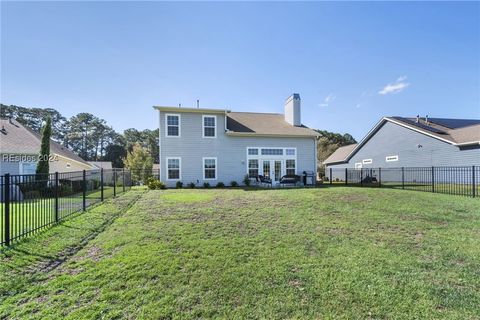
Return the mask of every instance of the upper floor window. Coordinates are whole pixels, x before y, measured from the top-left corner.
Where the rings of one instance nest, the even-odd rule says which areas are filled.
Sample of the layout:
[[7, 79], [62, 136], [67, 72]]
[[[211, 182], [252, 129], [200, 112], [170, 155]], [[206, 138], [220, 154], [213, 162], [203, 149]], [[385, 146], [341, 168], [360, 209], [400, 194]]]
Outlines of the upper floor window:
[[398, 161], [398, 155], [393, 155], [395, 156], [387, 156], [386, 158], [386, 162], [391, 162]]
[[216, 116], [208, 116], [204, 115], [203, 118], [203, 137], [214, 138], [216, 137]]
[[180, 115], [168, 114], [166, 116], [166, 136], [169, 137], [179, 137], [180, 135]]
[[264, 155], [283, 155], [283, 149], [263, 148], [265, 149], [261, 149], [261, 154]]
[[372, 164], [373, 160], [372, 162], [372, 159], [363, 159], [362, 162], [364, 164]]

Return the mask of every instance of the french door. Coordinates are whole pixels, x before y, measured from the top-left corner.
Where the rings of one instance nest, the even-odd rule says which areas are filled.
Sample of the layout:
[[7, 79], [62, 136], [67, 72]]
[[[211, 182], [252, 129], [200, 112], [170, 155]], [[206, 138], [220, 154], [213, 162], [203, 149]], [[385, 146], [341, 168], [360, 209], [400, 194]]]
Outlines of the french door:
[[283, 161], [281, 160], [262, 160], [262, 175], [267, 178], [269, 178], [274, 182], [279, 182], [283, 174], [284, 168]]

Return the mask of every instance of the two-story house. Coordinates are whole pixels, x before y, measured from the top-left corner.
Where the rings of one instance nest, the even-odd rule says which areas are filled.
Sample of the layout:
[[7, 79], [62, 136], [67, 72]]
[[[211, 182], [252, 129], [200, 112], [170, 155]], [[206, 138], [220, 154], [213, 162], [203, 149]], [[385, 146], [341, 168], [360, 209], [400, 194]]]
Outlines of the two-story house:
[[285, 102], [285, 114], [239, 112], [217, 109], [170, 107], [160, 106], [153, 107], [159, 112], [159, 121], [160, 179], [170, 187], [175, 185], [177, 181], [199, 185], [207, 182], [213, 185], [222, 182], [227, 185], [232, 181], [241, 184], [246, 174], [252, 177], [262, 175], [271, 179], [275, 185], [285, 175], [302, 175], [304, 171], [316, 172], [317, 165], [316, 148], [317, 133], [301, 124], [301, 102], [299, 94], [293, 94]]

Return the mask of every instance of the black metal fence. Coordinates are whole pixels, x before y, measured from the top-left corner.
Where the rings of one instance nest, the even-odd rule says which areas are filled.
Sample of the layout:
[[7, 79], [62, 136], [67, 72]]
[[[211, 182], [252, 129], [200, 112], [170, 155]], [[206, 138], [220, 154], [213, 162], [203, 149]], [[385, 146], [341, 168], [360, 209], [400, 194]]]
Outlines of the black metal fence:
[[103, 169], [99, 170], [46, 174], [16, 175], [8, 175], [0, 176], [0, 245], [8, 245], [17, 240], [31, 235], [56, 223], [77, 212], [85, 210], [88, 206], [102, 201], [107, 198], [113, 197], [130, 189], [131, 184], [131, 172], [126, 169]]
[[358, 169], [348, 168], [330, 168], [325, 171], [327, 183], [336, 185], [340, 184], [352, 186], [382, 187], [421, 191], [475, 197], [479, 196], [480, 186], [480, 166], [457, 166], [453, 167], [412, 167], [390, 168], [362, 168]]
[[133, 169], [135, 170], [130, 170], [131, 172], [131, 177], [132, 185], [142, 185], [146, 184], [149, 178], [152, 177], [156, 179], [160, 179], [160, 170], [158, 169], [145, 170], [143, 169]]

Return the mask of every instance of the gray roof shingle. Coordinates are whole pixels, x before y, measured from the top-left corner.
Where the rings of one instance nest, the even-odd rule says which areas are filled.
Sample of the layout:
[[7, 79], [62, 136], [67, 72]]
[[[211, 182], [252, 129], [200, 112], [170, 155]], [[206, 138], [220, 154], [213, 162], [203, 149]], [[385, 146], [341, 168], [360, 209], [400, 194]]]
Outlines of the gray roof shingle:
[[305, 126], [294, 126], [286, 122], [283, 114], [267, 113], [235, 112], [227, 112], [227, 127], [231, 132], [245, 134], [268, 135], [297, 136], [309, 136], [314, 137], [319, 135], [317, 132]]
[[[14, 120], [0, 119], [0, 154], [22, 154], [33, 155], [39, 154], [41, 142], [41, 135], [26, 127]], [[51, 154], [56, 154], [82, 163], [91, 166], [87, 162], [77, 155], [63, 146], [51, 140], [50, 147]]]

